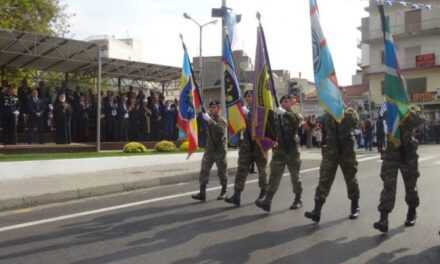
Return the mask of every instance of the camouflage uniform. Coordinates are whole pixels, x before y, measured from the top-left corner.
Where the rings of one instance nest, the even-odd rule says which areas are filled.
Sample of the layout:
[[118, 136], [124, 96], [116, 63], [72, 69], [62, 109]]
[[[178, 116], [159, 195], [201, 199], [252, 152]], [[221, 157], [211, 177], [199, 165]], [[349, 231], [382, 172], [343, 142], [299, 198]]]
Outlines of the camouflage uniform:
[[389, 213], [393, 210], [395, 203], [397, 179], [398, 169], [401, 172], [405, 187], [406, 198], [405, 199], [409, 207], [416, 208], [419, 206], [419, 198], [417, 190], [417, 181], [420, 175], [418, 168], [418, 153], [417, 155], [418, 142], [413, 138], [413, 130], [423, 123], [423, 120], [416, 109], [411, 109], [408, 116], [400, 126], [401, 144], [398, 148], [393, 144], [388, 144], [383, 155], [383, 161], [381, 169], [381, 177], [383, 181], [383, 189], [380, 198], [380, 203], [377, 209], [382, 212]]
[[267, 163], [267, 153], [263, 154], [260, 148], [255, 141], [252, 140], [251, 129], [251, 114], [249, 113], [246, 117], [247, 128], [242, 134], [242, 138], [239, 150], [238, 167], [235, 179], [235, 192], [241, 192], [245, 189], [245, 184], [249, 171], [251, 164], [255, 162], [257, 166], [259, 177], [259, 186], [261, 190], [265, 191], [267, 187], [267, 175], [266, 171]]
[[222, 186], [227, 186], [227, 177], [226, 142], [226, 138], [225, 131], [227, 124], [223, 118], [219, 116], [211, 116], [213, 122], [208, 122], [207, 127], [207, 137], [205, 151], [203, 157], [201, 166], [201, 170], [199, 179], [200, 185], [206, 186], [209, 182], [210, 171], [214, 163], [216, 164], [218, 171], [218, 176]]
[[322, 161], [320, 167], [320, 174], [318, 187], [316, 188], [315, 201], [324, 204], [335, 178], [338, 165], [341, 167], [347, 187], [348, 197], [351, 200], [358, 200], [360, 193], [357, 178], [356, 180], [357, 167], [358, 165], [354, 148], [355, 143], [352, 134], [354, 128], [358, 125], [359, 119], [357, 112], [350, 108], [345, 111], [345, 116], [339, 125], [334, 118], [330, 114], [326, 113], [323, 117], [323, 134], [322, 157]]
[[276, 192], [280, 184], [281, 179], [285, 170], [286, 164], [290, 174], [294, 194], [299, 198], [302, 193], [302, 185], [299, 173], [301, 164], [297, 133], [298, 133], [299, 126], [302, 120], [302, 116], [291, 111], [288, 111], [281, 115], [277, 115], [275, 125], [276, 140], [278, 144], [273, 150], [273, 154], [270, 166], [271, 171], [269, 184], [267, 192], [267, 196], [271, 198]]

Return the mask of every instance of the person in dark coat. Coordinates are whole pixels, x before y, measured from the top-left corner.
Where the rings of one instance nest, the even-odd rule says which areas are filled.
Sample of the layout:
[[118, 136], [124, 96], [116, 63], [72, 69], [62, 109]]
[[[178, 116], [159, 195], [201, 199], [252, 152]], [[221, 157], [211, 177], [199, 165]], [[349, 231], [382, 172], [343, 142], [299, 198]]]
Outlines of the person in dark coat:
[[103, 128], [104, 138], [107, 141], [115, 141], [117, 138], [117, 115], [118, 105], [113, 94], [113, 92], [109, 91], [103, 101], [103, 110], [105, 127]]
[[88, 142], [90, 137], [89, 133], [90, 117], [92, 106], [87, 100], [87, 99], [84, 95], [80, 95], [79, 99], [78, 110], [78, 141], [81, 142]]
[[381, 153], [382, 153], [384, 148], [385, 142], [385, 134], [384, 121], [383, 116], [379, 116], [379, 117], [376, 122], [376, 137], [378, 152]]
[[137, 140], [141, 141], [145, 141], [151, 139], [150, 135], [151, 133], [151, 117], [152, 113], [150, 109], [148, 108], [146, 100], [142, 101], [138, 100], [138, 102], [136, 106], [137, 126]]
[[13, 145], [17, 144], [17, 129], [18, 117], [20, 113], [19, 110], [20, 109], [18, 97], [15, 94], [15, 89], [10, 85], [7, 89], [6, 95], [4, 95], [1, 105], [2, 118], [3, 134], [3, 141], [5, 145], [8, 144]]
[[163, 138], [164, 116], [164, 107], [159, 98], [159, 96], [157, 93], [153, 93], [151, 98], [151, 102], [148, 107], [150, 109], [151, 113], [151, 140], [154, 141], [159, 141]]
[[165, 139], [173, 141], [177, 140], [177, 124], [176, 126], [177, 120], [177, 108], [175, 104], [171, 101], [167, 101], [166, 104], [164, 112], [164, 123]]
[[59, 96], [54, 108], [54, 118], [56, 131], [55, 140], [56, 144], [71, 144], [71, 126], [72, 108], [70, 104], [66, 102], [66, 96], [63, 92]]
[[27, 109], [29, 117], [28, 121], [27, 140], [28, 144], [32, 144], [35, 136], [37, 136], [39, 144], [44, 144], [44, 134], [43, 136], [44, 128], [44, 121], [45, 121], [44, 117], [47, 110], [47, 102], [39, 97], [38, 89], [33, 89], [31, 95], [27, 100]]
[[119, 133], [119, 141], [127, 142], [129, 138], [128, 133], [129, 120], [130, 116], [129, 110], [128, 99], [126, 95], [122, 95], [119, 105], [117, 118]]
[[30, 122], [29, 118], [28, 100], [31, 95], [31, 90], [28, 85], [27, 79], [23, 79], [18, 89], [17, 95], [19, 100], [20, 105], [20, 109], [19, 110], [20, 114], [18, 118], [18, 127], [17, 129], [19, 133], [24, 132], [29, 133], [29, 122]]

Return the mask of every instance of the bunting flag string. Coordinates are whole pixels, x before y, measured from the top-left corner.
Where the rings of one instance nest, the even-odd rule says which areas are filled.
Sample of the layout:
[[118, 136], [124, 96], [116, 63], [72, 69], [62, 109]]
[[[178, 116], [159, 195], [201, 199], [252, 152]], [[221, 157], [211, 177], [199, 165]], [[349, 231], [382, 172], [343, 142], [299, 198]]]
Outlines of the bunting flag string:
[[376, 4], [381, 5], [389, 6], [398, 5], [416, 10], [422, 9], [423, 10], [432, 10], [432, 6], [431, 4], [427, 4], [412, 2], [408, 1], [394, 0], [376, 0]]

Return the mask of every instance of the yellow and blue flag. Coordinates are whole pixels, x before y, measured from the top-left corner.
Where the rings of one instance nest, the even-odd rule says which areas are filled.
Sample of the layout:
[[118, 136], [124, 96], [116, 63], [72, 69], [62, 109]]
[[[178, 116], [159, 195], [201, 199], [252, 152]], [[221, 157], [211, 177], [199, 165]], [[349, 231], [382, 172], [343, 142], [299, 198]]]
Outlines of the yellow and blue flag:
[[192, 67], [188, 53], [185, 45], [183, 42], [184, 52], [184, 58], [182, 70], [182, 75], [180, 81], [180, 87], [181, 91], [179, 101], [177, 125], [185, 132], [189, 144], [188, 151], [188, 157], [198, 149], [198, 130], [197, 117], [199, 113], [204, 112], [203, 104], [198, 85], [195, 81]]
[[263, 28], [260, 23], [257, 33], [257, 43], [255, 65], [255, 80], [253, 96], [252, 115], [252, 137], [259, 146], [263, 154], [265, 154], [273, 147], [275, 142], [267, 136], [267, 125], [270, 111], [274, 111], [276, 104], [274, 100], [276, 101], [276, 95], [270, 62]]
[[333, 118], [339, 122], [343, 119], [345, 105], [343, 97], [337, 81], [335, 70], [332, 57], [326, 40], [322, 30], [319, 18], [319, 12], [317, 2], [317, 0], [310, 0], [310, 11], [312, 34], [313, 53], [314, 75], [315, 82], [319, 97], [321, 107], [327, 112], [333, 116]]
[[232, 53], [231, 46], [228, 35], [225, 38], [224, 48], [223, 49], [223, 61], [225, 68], [224, 76], [225, 80], [225, 86], [228, 126], [230, 134], [234, 135], [246, 128], [246, 123], [245, 116], [242, 109], [243, 105], [241, 94], [239, 81], [237, 75]]

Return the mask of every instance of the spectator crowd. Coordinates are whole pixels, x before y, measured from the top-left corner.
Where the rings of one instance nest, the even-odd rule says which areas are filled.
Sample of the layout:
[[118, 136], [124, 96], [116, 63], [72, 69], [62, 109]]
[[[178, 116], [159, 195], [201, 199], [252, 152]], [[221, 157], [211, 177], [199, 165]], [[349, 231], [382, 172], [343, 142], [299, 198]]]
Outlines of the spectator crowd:
[[[24, 78], [18, 88], [6, 81], [2, 81], [0, 89], [0, 139], [2, 143], [12, 145], [18, 142], [31, 144], [36, 142], [42, 144], [52, 140], [59, 144], [68, 144], [72, 142], [94, 142], [96, 138], [97, 110], [97, 97], [91, 89], [84, 91], [78, 86], [74, 91], [66, 86], [57, 88], [52, 92], [43, 81], [36, 86], [31, 88]], [[177, 113], [177, 100], [166, 100], [160, 92], [151, 92], [147, 95], [142, 91], [129, 87], [128, 92], [118, 92], [108, 91], [102, 94], [100, 122], [101, 126], [101, 137], [103, 141], [112, 142], [177, 140], [178, 136], [178, 130], [176, 125]]]
[[[357, 148], [363, 148], [368, 151], [372, 151], [375, 146], [379, 152], [382, 152], [386, 143], [385, 127], [386, 127], [383, 117], [379, 115], [377, 119], [363, 118], [365, 119], [360, 120], [358, 127], [354, 131], [353, 135], [356, 140]], [[312, 115], [305, 118], [304, 122], [301, 124], [299, 132], [300, 142], [301, 146], [304, 146], [308, 148], [316, 147], [320, 147], [322, 139], [322, 126], [318, 117]], [[415, 136], [418, 141], [423, 144], [427, 144], [431, 143], [440, 144], [440, 119], [435, 119], [427, 122], [416, 130]]]

